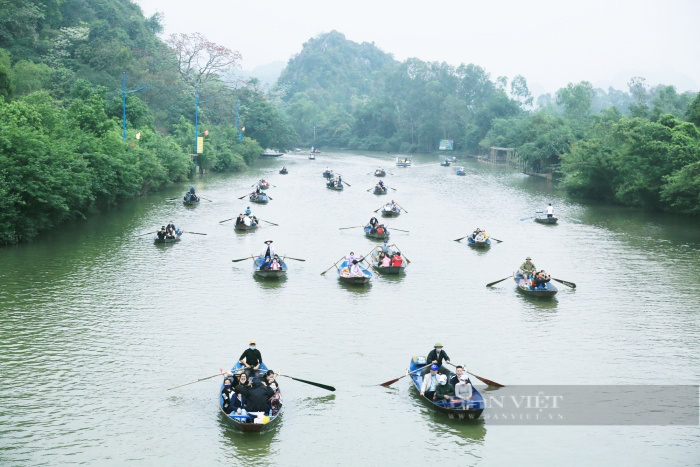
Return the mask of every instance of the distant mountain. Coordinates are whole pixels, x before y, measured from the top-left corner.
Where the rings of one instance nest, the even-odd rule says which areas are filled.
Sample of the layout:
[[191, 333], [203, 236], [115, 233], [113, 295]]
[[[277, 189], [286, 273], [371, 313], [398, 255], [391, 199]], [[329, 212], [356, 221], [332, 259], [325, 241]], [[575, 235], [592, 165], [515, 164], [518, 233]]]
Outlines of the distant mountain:
[[282, 71], [284, 70], [286, 63], [282, 61], [277, 61], [267, 64], [258, 66], [251, 70], [239, 70], [234, 73], [238, 79], [247, 80], [251, 78], [257, 78], [265, 87], [272, 87], [277, 81]]
[[374, 96], [384, 81], [376, 77], [397, 64], [391, 54], [385, 53], [372, 43], [357, 43], [346, 39], [342, 33], [332, 31], [320, 35], [303, 44], [302, 51], [290, 59], [278, 80], [277, 86], [284, 91], [283, 99], [289, 102], [297, 93], [304, 93], [318, 105], [324, 106], [336, 104], [349, 108], [352, 97]]

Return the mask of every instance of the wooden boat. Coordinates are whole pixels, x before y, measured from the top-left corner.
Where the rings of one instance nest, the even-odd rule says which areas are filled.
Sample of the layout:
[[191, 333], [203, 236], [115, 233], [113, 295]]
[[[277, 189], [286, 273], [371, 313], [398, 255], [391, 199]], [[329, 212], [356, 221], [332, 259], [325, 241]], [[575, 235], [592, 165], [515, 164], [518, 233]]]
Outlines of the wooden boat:
[[325, 170], [322, 174], [324, 178], [330, 179], [334, 178], [334, 174], [332, 170]]
[[168, 239], [168, 238], [163, 239], [159, 239], [157, 235], [153, 237], [154, 243], [155, 244], [162, 244], [175, 243], [180, 241], [183, 233], [184, 232], [180, 229], [176, 229], [176, 234], [175, 238]]
[[[383, 267], [378, 265], [379, 261], [379, 254], [383, 251], [383, 247], [377, 246], [371, 253], [372, 262], [372, 266], [378, 273], [383, 274], [394, 274], [396, 275], [404, 273], [408, 263], [404, 258], [401, 266], [395, 266]], [[392, 247], [387, 247], [387, 252], [390, 254], [395, 254], [398, 250]]]
[[261, 204], [267, 204], [269, 200], [269, 197], [264, 193], [262, 193], [258, 195], [252, 192], [249, 196], [249, 200], [254, 203]]
[[269, 188], [270, 187], [270, 183], [266, 181], [259, 181], [257, 184], [257, 185], [261, 190], [265, 190]]
[[[430, 400], [424, 396], [420, 396], [421, 400], [437, 411], [444, 413], [451, 419], [466, 420], [474, 420], [479, 418], [485, 408], [485, 403], [483, 397], [477, 389], [473, 386], [472, 393], [472, 399], [468, 401], [453, 402], [444, 400], [442, 401], [436, 401]], [[421, 388], [423, 381], [423, 377], [421, 368], [428, 364], [424, 356], [415, 356], [411, 359], [409, 369], [411, 376], [415, 388], [420, 395]], [[450, 380], [455, 374], [450, 372], [449, 376]]]
[[374, 173], [374, 176], [379, 177], [385, 177], [386, 175], [386, 171], [383, 169], [376, 169]]
[[279, 278], [286, 277], [287, 270], [287, 266], [283, 258], [280, 258], [280, 264], [281, 268], [278, 270], [266, 269], [262, 269], [262, 265], [264, 264], [264, 257], [262, 255], [255, 257], [254, 264], [254, 275], [265, 278]]
[[384, 186], [383, 188], [378, 185], [376, 185], [373, 192], [376, 195], [386, 195], [388, 192], [388, 187]]
[[557, 223], [558, 219], [559, 218], [553, 217], [548, 217], [544, 216], [546, 217], [535, 217], [534, 220], [536, 223], [553, 225]]
[[396, 166], [399, 167], [409, 167], [413, 164], [410, 157], [406, 157], [400, 158], [398, 155], [396, 158]]
[[[273, 427], [279, 419], [284, 406], [281, 402], [278, 411], [273, 411], [272, 415], [259, 413], [250, 413], [246, 416], [236, 415], [234, 411], [230, 414], [226, 414], [223, 408], [224, 400], [222, 394], [224, 387], [223, 380], [219, 390], [219, 407], [222, 414], [237, 428], [244, 432], [259, 432], [266, 431]], [[243, 372], [243, 366], [239, 361], [232, 367], [231, 371], [235, 374]], [[263, 377], [268, 369], [264, 363], [261, 363], [256, 376]]]
[[238, 224], [234, 226], [234, 230], [238, 232], [256, 231], [259, 226], [258, 224], [252, 225], [240, 224]]
[[365, 236], [369, 238], [378, 239], [382, 240], [390, 238], [390, 232], [386, 227], [381, 224], [377, 225], [382, 227], [385, 231], [382, 233], [372, 232], [372, 227], [369, 225], [364, 226]]
[[313, 160], [317, 159], [316, 158], [314, 154], [310, 154], [308, 157], [308, 159]]
[[529, 283], [530, 281], [526, 279], [522, 276], [517, 274], [517, 271], [513, 276], [518, 291], [524, 295], [533, 296], [531, 297], [549, 298], [554, 296], [558, 291], [551, 281], [546, 283], [544, 289], [534, 289], [530, 287]]
[[343, 262], [339, 266], [337, 271], [338, 279], [342, 282], [350, 284], [365, 284], [369, 282], [372, 276], [372, 273], [361, 265], [361, 263], [357, 263], [359, 264], [363, 274], [362, 276], [350, 276], [348, 266], [347, 260], [343, 260]]
[[288, 170], [285, 168], [284, 168], [280, 170], [279, 173], [280, 174], [288, 174]]
[[465, 176], [466, 174], [466, 172], [463, 167], [461, 167], [457, 170], [456, 175], [461, 176]]
[[199, 204], [200, 202], [200, 198], [195, 196], [193, 197], [185, 198], [184, 196], [183, 201], [183, 205], [188, 206], [195, 206]]
[[329, 180], [326, 184], [326, 187], [329, 189], [337, 191], [343, 191], [344, 188], [342, 183], [338, 184], [332, 182], [334, 181]]
[[264, 152], [259, 154], [261, 158], [262, 157], [279, 157], [283, 155], [283, 153], [278, 152], [268, 149], [264, 151]]
[[472, 238], [471, 234], [470, 236], [467, 237], [467, 243], [470, 247], [479, 248], [488, 248], [491, 246], [491, 242], [490, 238], [487, 238], [483, 241], [478, 241]]
[[396, 205], [392, 208], [387, 209], [388, 206], [391, 206], [388, 204], [383, 207], [382, 206], [381, 215], [384, 217], [397, 217], [401, 214], [401, 209]]
[[440, 163], [440, 165], [446, 167], [448, 167], [452, 164], [449, 161], [445, 160]]

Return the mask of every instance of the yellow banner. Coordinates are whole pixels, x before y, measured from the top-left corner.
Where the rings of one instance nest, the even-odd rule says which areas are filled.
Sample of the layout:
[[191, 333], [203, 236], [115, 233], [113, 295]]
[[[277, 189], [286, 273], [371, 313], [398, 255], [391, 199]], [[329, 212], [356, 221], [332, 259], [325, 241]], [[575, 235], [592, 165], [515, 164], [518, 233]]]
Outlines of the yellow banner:
[[202, 154], [203, 152], [204, 142], [204, 138], [202, 137], [198, 137], [197, 140], [197, 154]]

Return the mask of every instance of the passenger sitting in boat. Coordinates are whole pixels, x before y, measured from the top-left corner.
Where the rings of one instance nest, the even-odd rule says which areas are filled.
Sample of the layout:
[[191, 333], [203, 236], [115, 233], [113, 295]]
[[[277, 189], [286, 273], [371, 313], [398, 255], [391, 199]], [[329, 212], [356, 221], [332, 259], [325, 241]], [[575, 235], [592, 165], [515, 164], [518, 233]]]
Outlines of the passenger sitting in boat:
[[156, 234], [158, 239], [161, 240], [165, 240], [166, 238], [166, 231], [164, 225]]
[[381, 267], [383, 261], [386, 256], [386, 253], [382, 251], [379, 255], [377, 261], [378, 264], [376, 265], [379, 267]]
[[462, 375], [464, 375], [464, 370], [463, 366], [459, 365], [455, 369], [456, 375], [451, 377], [450, 382], [454, 386], [456, 387], [459, 382]]
[[385, 255], [383, 259], [382, 260], [381, 266], [384, 267], [390, 267], [391, 265], [391, 259], [389, 255]]
[[245, 211], [246, 216], [247, 215], [250, 215], [252, 212], [249, 206], [248, 206]]
[[247, 415], [246, 405], [246, 401], [242, 393], [234, 392], [234, 396], [231, 405], [231, 409], [238, 415]]
[[235, 224], [236, 226], [240, 225], [244, 223], [244, 218], [243, 214], [239, 214], [239, 215], [236, 219]]
[[533, 275], [536, 271], [536, 267], [531, 261], [531, 257], [527, 256], [525, 261], [520, 267], [518, 271], [518, 275], [526, 278], [531, 279]]
[[279, 384], [277, 384], [276, 379], [276, 375], [273, 370], [268, 370], [265, 375], [265, 379], [268, 386], [272, 387], [273, 382], [275, 384], [275, 388], [273, 389], [279, 390]]
[[385, 229], [383, 225], [384, 224], [379, 224], [381, 225], [377, 226], [376, 231], [377, 234], [382, 235], [385, 233]]
[[448, 377], [442, 373], [439, 377], [439, 383], [433, 397], [434, 401], [446, 400], [450, 401], [455, 395], [455, 390], [453, 385], [448, 382]]
[[245, 387], [249, 386], [250, 382], [246, 373], [244, 372], [240, 374], [238, 382], [234, 389], [236, 393], [241, 394]]
[[403, 258], [401, 256], [400, 252], [397, 251], [395, 255], [392, 257], [391, 262], [391, 266], [394, 267], [401, 267], [403, 262]]
[[478, 227], [472, 234], [472, 239], [474, 239], [475, 240], [477, 236], [478, 235], [482, 232], [481, 231]]
[[532, 282], [532, 286], [537, 289], [547, 289], [547, 283], [551, 280], [550, 276], [546, 274], [544, 270], [542, 270], [536, 274]]
[[174, 233], [176, 232], [176, 228], [172, 220], [170, 220], [168, 225], [166, 227], [166, 231], [171, 231]]
[[275, 270], [279, 270], [281, 269], [280, 265], [280, 261], [276, 254], [272, 261], [270, 267], [270, 269]]
[[175, 237], [174, 233], [172, 233], [165, 228], [165, 226], [162, 226], [162, 229], [160, 229], [165, 231], [165, 235], [166, 239], [174, 239]]
[[224, 388], [221, 394], [223, 398], [223, 409], [226, 414], [228, 414], [233, 410], [232, 404], [232, 400], [235, 396], [232, 386], [232, 382], [229, 380], [224, 380]]
[[420, 394], [422, 396], [424, 396], [430, 400], [433, 400], [435, 392], [437, 388], [439, 382], [438, 377], [439, 377], [438, 372], [439, 366], [436, 364], [431, 364], [428, 370], [429, 374], [424, 374]]
[[473, 239], [477, 242], [484, 242], [486, 240], [483, 234], [484, 233], [480, 233]]
[[259, 224], [257, 217], [253, 215], [251, 215], [250, 217], [249, 215], [250, 221], [251, 226], [255, 226]]
[[360, 277], [364, 276], [364, 273], [359, 264], [358, 260], [353, 260], [352, 265], [350, 269], [350, 276], [355, 277]]
[[247, 402], [246, 405], [248, 412], [261, 412], [270, 413], [269, 399], [274, 395], [274, 391], [270, 388], [266, 386], [257, 377], [252, 379], [252, 385], [244, 389], [242, 394], [246, 398]]
[[460, 376], [459, 381], [454, 387], [455, 392], [454, 394], [456, 399], [460, 400], [463, 406], [472, 398], [473, 394], [473, 386], [467, 375], [465, 374]]

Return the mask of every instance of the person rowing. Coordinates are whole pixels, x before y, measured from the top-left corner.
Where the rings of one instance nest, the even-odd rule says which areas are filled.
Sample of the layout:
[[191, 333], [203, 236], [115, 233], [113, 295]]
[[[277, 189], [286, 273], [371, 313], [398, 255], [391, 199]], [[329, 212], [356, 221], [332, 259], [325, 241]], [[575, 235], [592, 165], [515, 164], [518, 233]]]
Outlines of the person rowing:
[[262, 255], [265, 260], [274, 256], [275, 256], [274, 249], [272, 246], [273, 241], [271, 240], [270, 240], [263, 242], [268, 246]]
[[239, 358], [239, 362], [244, 366], [247, 374], [253, 373], [253, 372], [258, 370], [262, 362], [262, 358], [261, 353], [256, 347], [256, 340], [252, 338], [249, 342], [249, 347], [243, 352]]
[[526, 278], [527, 279], [531, 279], [536, 271], [536, 266], [532, 263], [530, 255], [528, 256], [523, 264], [522, 263], [518, 271], [518, 275]]

